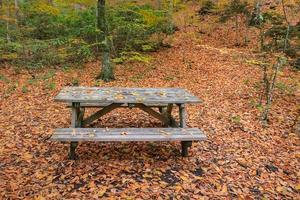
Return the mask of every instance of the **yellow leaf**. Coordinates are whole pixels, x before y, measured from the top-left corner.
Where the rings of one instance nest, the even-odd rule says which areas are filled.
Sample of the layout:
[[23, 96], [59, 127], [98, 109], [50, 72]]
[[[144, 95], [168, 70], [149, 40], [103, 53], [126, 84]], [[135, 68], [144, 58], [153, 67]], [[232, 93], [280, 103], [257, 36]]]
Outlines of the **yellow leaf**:
[[99, 191], [97, 193], [98, 197], [102, 197], [105, 193], [107, 189], [107, 188], [108, 187], [105, 186], [101, 187]]
[[32, 159], [33, 158], [32, 154], [31, 154], [27, 152], [24, 154], [23, 154], [22, 158], [27, 161]]
[[33, 199], [35, 200], [45, 200], [46, 198], [42, 196], [38, 196]]
[[35, 175], [38, 179], [42, 179], [48, 175], [41, 172], [36, 172]]
[[95, 181], [91, 181], [88, 185], [88, 186], [91, 190], [95, 190], [96, 186], [97, 185], [93, 182]]
[[221, 192], [222, 194], [226, 194], [227, 192], [227, 186], [225, 185], [223, 185]]
[[277, 186], [276, 189], [276, 191], [280, 193], [283, 192], [284, 188], [280, 186]]

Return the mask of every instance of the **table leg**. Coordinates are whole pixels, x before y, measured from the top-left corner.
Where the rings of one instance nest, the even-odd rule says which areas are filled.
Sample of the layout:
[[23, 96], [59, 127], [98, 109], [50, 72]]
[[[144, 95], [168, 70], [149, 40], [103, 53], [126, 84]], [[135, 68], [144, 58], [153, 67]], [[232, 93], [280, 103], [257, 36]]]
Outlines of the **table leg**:
[[[80, 114], [81, 113], [80, 108], [80, 103], [72, 103], [72, 114], [71, 127], [76, 128], [81, 126], [81, 119], [82, 121]], [[69, 159], [74, 160], [75, 160], [77, 156], [76, 155], [75, 151], [78, 145], [78, 142], [71, 142], [70, 146]]]
[[[185, 128], [186, 126], [186, 115], [185, 106], [186, 105], [182, 104], [177, 105], [179, 106], [179, 110], [180, 126], [181, 128]], [[192, 141], [181, 141], [182, 151], [182, 155], [183, 157], [187, 157], [188, 155], [188, 148], [192, 146]]]

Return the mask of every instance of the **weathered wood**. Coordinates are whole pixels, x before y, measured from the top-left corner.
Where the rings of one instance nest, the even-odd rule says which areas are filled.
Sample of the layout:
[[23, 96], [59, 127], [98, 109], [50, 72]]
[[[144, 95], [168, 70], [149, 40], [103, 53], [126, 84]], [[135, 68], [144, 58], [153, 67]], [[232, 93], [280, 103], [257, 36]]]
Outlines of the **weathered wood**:
[[168, 117], [169, 121], [169, 126], [172, 127], [178, 127], [178, 123], [176, 121], [172, 116], [172, 114], [173, 104], [168, 104], [166, 111], [166, 116]]
[[85, 108], [84, 107], [80, 107], [79, 114], [78, 115], [79, 127], [82, 127], [84, 125], [82, 123], [84, 118]]
[[[81, 102], [80, 107], [85, 108], [92, 108], [105, 107], [111, 104], [112, 103], [82, 103]], [[167, 107], [168, 104], [149, 104], [145, 103], [146, 106], [151, 107], [158, 108], [160, 109], [164, 107]], [[125, 104], [120, 105], [120, 107], [129, 107], [129, 105], [124, 103]], [[67, 107], [72, 107], [72, 103], [67, 103]]]
[[[182, 104], [177, 105], [179, 106], [179, 114], [180, 126], [181, 128], [185, 128], [186, 126], [186, 115], [185, 106], [186, 105]], [[181, 152], [183, 157], [187, 157], [188, 155], [188, 148], [192, 146], [192, 141], [182, 141], [181, 144], [182, 148], [182, 152]]]
[[179, 116], [180, 126], [181, 128], [185, 128], [186, 126], [186, 118], [185, 105], [183, 104], [179, 104]]
[[79, 127], [79, 125], [78, 116], [80, 107], [80, 103], [75, 102], [77, 103], [72, 103], [72, 116], [71, 123], [71, 127], [76, 128], [74, 127]]
[[182, 148], [182, 152], [181, 153], [182, 157], [187, 157], [188, 155], [188, 148], [192, 146], [192, 141], [182, 141], [181, 144]]
[[110, 112], [115, 109], [120, 107], [121, 104], [119, 103], [112, 103], [114, 104], [110, 104], [110, 105], [105, 107], [92, 115], [87, 118], [83, 120], [82, 125], [85, 126], [90, 123], [97, 119], [98, 119], [102, 116]]
[[168, 104], [166, 111], [166, 114], [169, 116], [171, 116], [172, 111], [173, 107], [173, 104]]
[[[71, 126], [72, 128], [76, 128], [81, 126], [81, 120], [79, 115], [80, 113], [80, 103], [74, 102], [76, 103], [72, 103], [72, 115]], [[78, 142], [74, 141], [76, 142], [73, 141], [72, 143], [71, 141], [69, 155], [69, 159], [74, 160], [76, 157], [76, 152], [75, 152], [77, 145], [78, 147]]]
[[74, 142], [73, 140], [70, 144], [70, 149], [69, 156], [68, 156], [70, 160], [74, 160], [78, 157], [77, 156], [75, 151], [78, 145], [78, 142], [76, 141]]
[[112, 142], [131, 141], [199, 141], [207, 139], [202, 131], [196, 128], [189, 128], [185, 129], [179, 128], [109, 128], [111, 129], [103, 128], [68, 128], [63, 129], [56, 129], [50, 140], [55, 141], [69, 141], [73, 142], [86, 141], [108, 141]]
[[110, 88], [88, 87], [64, 87], [61, 91], [55, 98], [56, 101], [66, 102], [95, 103], [123, 103], [121, 104], [132, 103], [159, 104], [165, 104], [172, 103], [176, 104], [181, 103], [200, 103], [201, 101], [199, 98], [194, 96], [185, 90], [178, 88]]
[[164, 115], [159, 113], [160, 112], [157, 112], [151, 108], [146, 106], [147, 105], [141, 104], [136, 104], [136, 108], [137, 107], [144, 111], [150, 115], [158, 119], [164, 123], [168, 125], [169, 123], [169, 119], [165, 116]]

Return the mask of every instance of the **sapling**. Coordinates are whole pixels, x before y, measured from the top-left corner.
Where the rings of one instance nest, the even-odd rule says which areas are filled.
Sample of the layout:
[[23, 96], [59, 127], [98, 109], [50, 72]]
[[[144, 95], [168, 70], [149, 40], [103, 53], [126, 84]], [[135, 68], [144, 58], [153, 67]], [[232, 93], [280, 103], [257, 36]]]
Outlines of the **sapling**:
[[[268, 66], [267, 64], [263, 65], [263, 77], [264, 91], [261, 97], [261, 99], [262, 101], [264, 97], [264, 102], [262, 115], [262, 119], [263, 125], [267, 126], [268, 118], [269, 114], [273, 98], [274, 88], [275, 88], [278, 75], [279, 72], [286, 63], [286, 58], [282, 56], [278, 56], [278, 57], [275, 63]], [[268, 74], [268, 71], [272, 71], [270, 72]], [[260, 102], [263, 103], [263, 101]]]

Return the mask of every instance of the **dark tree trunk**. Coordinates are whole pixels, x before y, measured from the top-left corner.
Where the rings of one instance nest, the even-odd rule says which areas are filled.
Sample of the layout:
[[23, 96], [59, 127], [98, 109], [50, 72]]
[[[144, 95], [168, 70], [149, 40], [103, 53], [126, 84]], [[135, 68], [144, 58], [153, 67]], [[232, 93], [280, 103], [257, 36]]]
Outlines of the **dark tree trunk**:
[[102, 63], [101, 72], [99, 76], [96, 78], [99, 78], [105, 81], [110, 81], [114, 79], [114, 76], [113, 67], [110, 61], [110, 50], [111, 42], [108, 36], [108, 28], [106, 20], [105, 9], [105, 0], [98, 0], [97, 8], [98, 12], [97, 19], [97, 28], [98, 28], [100, 32], [100, 36], [99, 38], [102, 43], [103, 54], [102, 55]]

